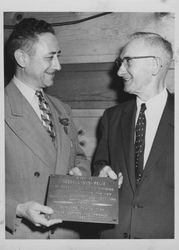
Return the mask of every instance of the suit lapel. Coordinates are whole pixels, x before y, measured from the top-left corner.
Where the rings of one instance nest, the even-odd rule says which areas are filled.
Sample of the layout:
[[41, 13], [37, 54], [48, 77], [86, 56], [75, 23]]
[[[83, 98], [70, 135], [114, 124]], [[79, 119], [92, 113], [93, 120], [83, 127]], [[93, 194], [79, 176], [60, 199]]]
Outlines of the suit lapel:
[[7, 87], [6, 91], [8, 96], [8, 101], [10, 105], [10, 109], [8, 113], [8, 107], [7, 108], [6, 117], [6, 121], [11, 128], [18, 137], [23, 141], [26, 146], [30, 148], [34, 154], [38, 156], [40, 160], [44, 162], [48, 167], [54, 167], [56, 159], [56, 151], [48, 134], [45, 130], [40, 120], [33, 109], [14, 84], [10, 83]]
[[58, 101], [58, 106], [57, 108], [57, 103], [55, 103], [53, 99], [48, 97], [47, 95], [49, 105], [53, 116], [56, 132], [56, 143], [57, 151], [56, 168], [55, 173], [58, 174], [67, 174], [67, 172], [69, 167], [70, 149], [71, 141], [69, 135], [65, 133], [64, 126], [60, 123], [60, 119], [64, 118], [68, 118], [70, 120], [63, 106]]
[[125, 156], [127, 169], [129, 178], [133, 191], [135, 191], [135, 174], [134, 155], [135, 157], [134, 148], [134, 134], [135, 122], [136, 106], [135, 101], [132, 101], [125, 109], [121, 118], [121, 124], [122, 142], [123, 147]]
[[156, 135], [147, 161], [146, 164], [144, 171], [144, 175], [149, 173], [149, 172], [155, 165], [155, 163], [159, 157], [160, 157], [163, 152], [163, 149], [166, 144], [167, 146], [168, 136], [170, 133], [169, 131], [171, 127], [174, 127], [174, 116], [172, 102], [170, 94], [169, 95], [167, 101], [167, 103], [164, 109], [163, 114], [160, 121]]

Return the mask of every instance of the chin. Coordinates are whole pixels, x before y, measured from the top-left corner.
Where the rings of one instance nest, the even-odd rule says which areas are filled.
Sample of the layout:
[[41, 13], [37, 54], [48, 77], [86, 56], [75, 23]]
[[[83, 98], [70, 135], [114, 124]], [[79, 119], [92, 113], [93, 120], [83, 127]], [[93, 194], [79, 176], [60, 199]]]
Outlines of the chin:
[[53, 85], [54, 82], [53, 81], [49, 81], [44, 84], [46, 86], [44, 87], [49, 87]]

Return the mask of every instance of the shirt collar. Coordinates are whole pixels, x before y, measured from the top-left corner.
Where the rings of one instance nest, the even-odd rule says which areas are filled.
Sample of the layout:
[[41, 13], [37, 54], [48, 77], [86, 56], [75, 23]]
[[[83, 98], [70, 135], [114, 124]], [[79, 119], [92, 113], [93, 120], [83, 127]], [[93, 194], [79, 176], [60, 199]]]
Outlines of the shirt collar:
[[144, 103], [146, 104], [147, 109], [156, 108], [157, 106], [157, 110], [158, 109], [163, 106], [165, 105], [167, 98], [168, 94], [166, 88], [164, 88], [161, 92], [150, 99], [146, 102], [142, 101], [138, 96], [137, 99], [137, 108], [140, 108], [141, 104]]
[[[36, 90], [29, 86], [24, 83], [15, 76], [13, 78], [14, 83], [16, 86], [27, 100], [28, 100], [31, 104], [35, 95]], [[43, 93], [43, 89], [39, 89], [42, 91]]]

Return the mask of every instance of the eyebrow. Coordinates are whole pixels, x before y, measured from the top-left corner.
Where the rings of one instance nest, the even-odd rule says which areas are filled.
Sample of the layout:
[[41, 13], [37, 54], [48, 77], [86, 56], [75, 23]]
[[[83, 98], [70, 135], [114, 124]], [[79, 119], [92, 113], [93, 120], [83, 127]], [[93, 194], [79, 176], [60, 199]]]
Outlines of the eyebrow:
[[61, 54], [61, 50], [57, 51], [59, 52], [51, 51], [53, 52], [49, 52], [49, 54], [56, 55], [54, 54], [59, 54], [57, 55]]

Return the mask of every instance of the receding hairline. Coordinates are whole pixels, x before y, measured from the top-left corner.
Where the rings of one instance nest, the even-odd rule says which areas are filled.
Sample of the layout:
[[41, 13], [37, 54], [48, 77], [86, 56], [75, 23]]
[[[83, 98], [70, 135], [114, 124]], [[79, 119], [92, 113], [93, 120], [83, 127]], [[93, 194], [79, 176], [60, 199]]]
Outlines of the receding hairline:
[[173, 56], [173, 51], [171, 43], [160, 35], [156, 33], [148, 32], [135, 32], [128, 37], [129, 39], [127, 43], [123, 48], [124, 49], [130, 44], [134, 41], [140, 41], [144, 43], [147, 46], [154, 49], [155, 51], [155, 48], [157, 53], [157, 49], [161, 55], [162, 58], [163, 56], [168, 63], [172, 60]]

